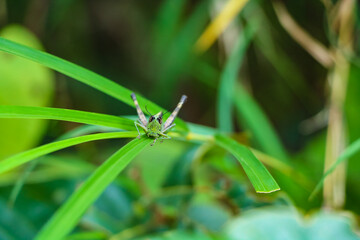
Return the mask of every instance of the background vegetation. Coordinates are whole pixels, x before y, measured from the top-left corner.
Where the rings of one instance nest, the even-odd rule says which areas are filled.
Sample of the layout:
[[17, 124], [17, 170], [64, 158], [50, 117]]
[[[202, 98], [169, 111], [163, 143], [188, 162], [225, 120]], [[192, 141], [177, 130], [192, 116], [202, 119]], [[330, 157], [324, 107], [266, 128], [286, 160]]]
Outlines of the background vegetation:
[[[0, 239], [281, 239], [358, 239], [360, 188], [359, 162], [360, 136], [360, 64], [359, 53], [360, 15], [358, 2], [354, 0], [283, 1], [241, 0], [78, 1], [66, 0], [0, 1]], [[132, 140], [137, 134], [132, 123], [137, 117], [129, 93], [137, 92], [142, 108], [146, 105], [153, 114], [163, 109], [173, 110], [183, 93], [189, 98], [180, 113], [172, 139], [150, 146], [151, 138]]]

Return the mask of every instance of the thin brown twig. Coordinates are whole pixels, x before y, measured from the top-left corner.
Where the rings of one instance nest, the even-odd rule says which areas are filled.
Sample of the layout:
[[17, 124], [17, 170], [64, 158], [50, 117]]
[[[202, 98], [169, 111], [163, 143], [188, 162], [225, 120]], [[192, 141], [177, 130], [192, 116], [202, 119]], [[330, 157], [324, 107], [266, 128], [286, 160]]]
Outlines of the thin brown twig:
[[297, 42], [316, 60], [322, 65], [326, 68], [330, 68], [333, 65], [334, 59], [331, 53], [325, 46], [315, 39], [309, 34], [291, 17], [283, 3], [275, 1], [273, 4], [275, 11], [280, 23], [293, 39]]

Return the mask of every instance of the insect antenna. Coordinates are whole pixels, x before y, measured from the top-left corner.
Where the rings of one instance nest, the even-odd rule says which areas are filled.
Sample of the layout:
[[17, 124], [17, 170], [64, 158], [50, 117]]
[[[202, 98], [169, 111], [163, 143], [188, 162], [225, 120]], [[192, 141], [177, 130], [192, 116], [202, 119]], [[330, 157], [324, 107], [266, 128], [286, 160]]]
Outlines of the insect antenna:
[[147, 105], [145, 105], [145, 108], [147, 112], [150, 116], [152, 116], [154, 115], [150, 113], [147, 108]]

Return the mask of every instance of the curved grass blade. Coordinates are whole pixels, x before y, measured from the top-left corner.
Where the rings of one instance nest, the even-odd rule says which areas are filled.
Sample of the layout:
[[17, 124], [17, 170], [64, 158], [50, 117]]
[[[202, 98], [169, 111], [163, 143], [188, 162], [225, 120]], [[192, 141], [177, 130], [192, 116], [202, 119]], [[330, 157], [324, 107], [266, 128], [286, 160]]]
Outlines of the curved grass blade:
[[310, 200], [314, 198], [315, 196], [319, 191], [323, 185], [324, 182], [327, 176], [333, 172], [339, 164], [340, 164], [360, 151], [360, 139], [358, 139], [349, 146], [343, 152], [338, 158], [334, 164], [325, 172], [322, 178], [316, 186], [309, 198]]
[[[102, 76], [84, 68], [65, 60], [47, 53], [21, 45], [6, 39], [0, 37], [0, 50], [14, 55], [22, 57], [41, 64], [66, 75], [72, 78], [90, 86], [131, 106], [135, 107], [130, 97], [132, 91]], [[150, 112], [155, 112], [166, 111], [154, 103], [140, 96], [138, 98], [140, 106], [148, 105], [147, 106]], [[180, 119], [175, 120], [178, 129], [187, 130], [186, 124]]]
[[240, 163], [251, 182], [257, 193], [269, 193], [280, 190], [280, 188], [274, 179], [265, 167], [254, 155], [249, 149], [243, 146], [234, 140], [224, 135], [219, 134], [215, 136], [215, 143], [228, 151], [233, 154]]
[[75, 110], [57, 108], [41, 107], [19, 106], [0, 106], [0, 118], [24, 118], [45, 119], [58, 120], [74, 122], [86, 124], [97, 125], [112, 127], [125, 130], [135, 130], [134, 123], [132, 120], [120, 117], [104, 114], [95, 113]]
[[75, 128], [65, 133], [58, 138], [56, 139], [58, 140], [62, 140], [66, 139], [80, 136], [90, 134], [97, 133], [116, 132], [120, 131], [116, 128], [107, 127], [103, 126], [95, 125], [82, 125], [80, 126]]
[[227, 1], [226, 5], [218, 15], [209, 25], [202, 34], [197, 41], [195, 45], [195, 49], [198, 53], [202, 53], [206, 51], [215, 41], [220, 35], [228, 26], [243, 8], [248, 1], [249, 0], [231, 0]]
[[35, 168], [38, 163], [38, 161], [32, 161], [29, 166], [27, 166], [23, 172], [17, 180], [10, 194], [10, 196], [8, 201], [8, 205], [11, 209], [14, 206], [17, 199], [26, 181], [30, 174]]
[[161, 56], [165, 47], [169, 45], [172, 40], [174, 36], [186, 4], [188, 2], [185, 0], [164, 0], [160, 6], [160, 9], [157, 15], [155, 20], [153, 32], [154, 40], [153, 39], [154, 47], [154, 54], [156, 57]]
[[231, 55], [226, 63], [225, 67], [221, 75], [219, 86], [217, 102], [217, 125], [221, 131], [229, 133], [233, 131], [233, 103], [234, 87], [237, 77], [239, 69], [246, 51], [253, 37], [258, 25], [257, 23], [250, 23], [241, 33], [233, 51]]
[[264, 152], [282, 161], [287, 162], [288, 157], [286, 152], [282, 144], [270, 122], [260, 107], [256, 102], [246, 91], [240, 84], [236, 84], [236, 94], [234, 94], [234, 99], [237, 114], [241, 120], [241, 122], [252, 134], [255, 141]]
[[130, 162], [134, 157], [138, 154], [148, 145], [154, 140], [146, 137], [143, 137], [139, 139], [135, 139], [123, 147], [115, 153], [98, 168], [66, 202], [55, 214], [50, 220], [42, 229], [35, 239], [38, 240], [46, 240], [50, 239], [55, 240], [62, 239], [74, 228], [81, 217], [87, 209], [100, 195], [106, 188], [116, 177]]
[[[39, 158], [28, 164], [24, 169], [20, 176], [17, 180], [10, 194], [8, 205], [11, 207], [13, 207], [18, 196], [31, 172], [35, 169], [40, 160]], [[79, 127], [66, 133], [59, 138], [58, 138], [54, 141], [58, 141], [76, 137], [88, 134], [89, 134], [106, 131], [104, 132], [118, 132], [118, 129], [95, 125], [83, 125]]]
[[197, 1], [196, 7], [190, 14], [179, 30], [166, 48], [161, 51], [160, 53], [167, 52], [166, 56], [162, 55], [158, 56], [155, 62], [161, 60], [161, 69], [157, 78], [154, 95], [162, 95], [163, 97], [170, 98], [173, 94], [171, 89], [175, 89], [180, 75], [193, 64], [194, 58], [193, 46], [197, 38], [200, 34], [208, 19], [208, 7], [211, 1], [205, 0]]
[[72, 138], [51, 143], [47, 144], [41, 146], [12, 156], [0, 162], [0, 174], [5, 172], [14, 168], [37, 158], [45, 155], [68, 147], [87, 142], [97, 140], [117, 138], [126, 138], [135, 137], [138, 135], [137, 132], [116, 132], [112, 133], [102, 133], [94, 134]]

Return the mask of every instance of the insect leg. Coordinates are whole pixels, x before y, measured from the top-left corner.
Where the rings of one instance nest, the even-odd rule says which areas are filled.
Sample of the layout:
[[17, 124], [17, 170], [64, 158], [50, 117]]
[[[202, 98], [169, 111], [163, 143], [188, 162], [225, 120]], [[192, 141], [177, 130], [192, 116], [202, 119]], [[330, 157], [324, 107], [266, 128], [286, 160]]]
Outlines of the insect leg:
[[162, 132], [163, 133], [172, 128], [177, 124], [173, 124], [163, 129]]
[[140, 121], [143, 126], [146, 126], [147, 122], [146, 118], [140, 107], [135, 94], [133, 93], [132, 92], [131, 97], [135, 105]]
[[162, 137], [158, 138], [161, 139], [161, 143], [162, 143], [164, 139], [171, 139], [171, 137], [167, 135], [162, 132], [161, 132], [158, 134]]
[[171, 137], [166, 134], [162, 133], [164, 132], [159, 132], [161, 133], [157, 133], [163, 138], [161, 139], [171, 139]]
[[186, 101], [187, 97], [188, 96], [183, 95], [181, 98], [181, 99], [174, 111], [173, 111], [169, 117], [166, 121], [164, 125], [165, 130], [167, 127], [171, 126], [174, 120], [185, 101]]
[[152, 146], [156, 143], [157, 139], [156, 137], [151, 145]]
[[140, 138], [140, 134], [141, 135], [139, 130], [138, 127], [139, 126], [146, 132], [147, 132], [147, 128], [140, 123], [136, 121], [134, 123], [137, 130], [139, 134], [137, 137], [138, 138]]

